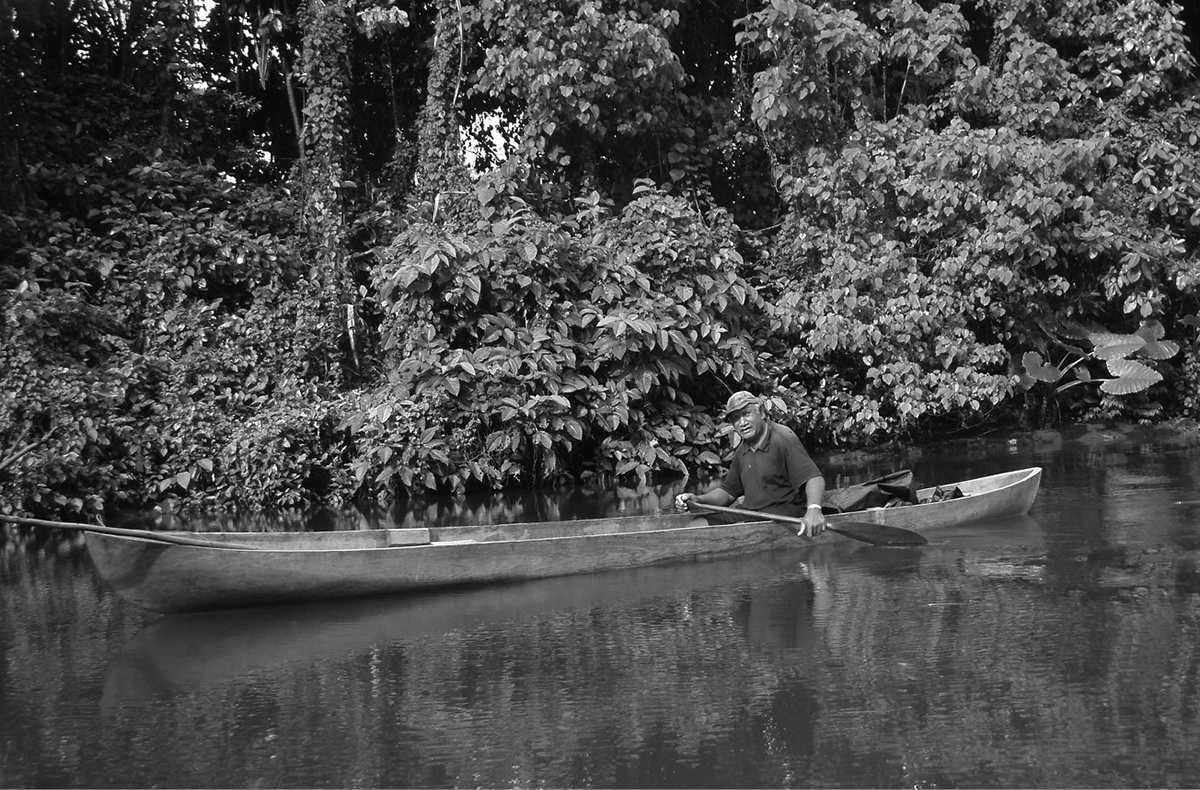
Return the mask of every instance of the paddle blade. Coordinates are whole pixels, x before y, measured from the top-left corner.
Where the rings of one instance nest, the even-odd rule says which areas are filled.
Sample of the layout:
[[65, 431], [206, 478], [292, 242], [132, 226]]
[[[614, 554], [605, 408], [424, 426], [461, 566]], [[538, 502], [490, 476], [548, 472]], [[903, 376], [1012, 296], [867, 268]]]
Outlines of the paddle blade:
[[916, 532], [901, 528], [884, 525], [861, 522], [839, 522], [837, 526], [827, 525], [828, 529], [854, 539], [875, 545], [892, 546], [911, 546], [924, 545], [929, 542], [926, 537]]

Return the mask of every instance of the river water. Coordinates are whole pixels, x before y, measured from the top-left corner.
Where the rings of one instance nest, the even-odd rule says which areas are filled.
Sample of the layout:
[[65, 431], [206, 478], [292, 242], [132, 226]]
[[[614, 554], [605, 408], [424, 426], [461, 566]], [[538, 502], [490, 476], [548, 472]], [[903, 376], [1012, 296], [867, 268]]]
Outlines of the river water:
[[[848, 542], [750, 557], [393, 598], [189, 616], [150, 615], [118, 599], [97, 578], [82, 547], [10, 532], [0, 546], [0, 787], [1196, 787], [1200, 777], [1200, 448], [1167, 435], [1096, 430], [1065, 442], [999, 438], [885, 459], [845, 456], [823, 460], [832, 483], [849, 483], [905, 464], [926, 485], [1027, 466], [1044, 467], [1042, 490], [1029, 516], [936, 533], [930, 546], [886, 550]], [[406, 517], [413, 522], [627, 513], [669, 506], [679, 483], [640, 491], [586, 491], [434, 505]]]

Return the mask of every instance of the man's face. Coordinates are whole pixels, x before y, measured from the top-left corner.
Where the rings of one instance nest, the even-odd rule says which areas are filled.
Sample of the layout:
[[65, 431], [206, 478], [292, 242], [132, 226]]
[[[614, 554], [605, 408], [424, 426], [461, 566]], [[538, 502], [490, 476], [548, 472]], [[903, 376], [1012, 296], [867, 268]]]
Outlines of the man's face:
[[765, 421], [759, 405], [752, 404], [729, 415], [728, 419], [743, 440], [753, 441], [759, 436], [765, 426]]

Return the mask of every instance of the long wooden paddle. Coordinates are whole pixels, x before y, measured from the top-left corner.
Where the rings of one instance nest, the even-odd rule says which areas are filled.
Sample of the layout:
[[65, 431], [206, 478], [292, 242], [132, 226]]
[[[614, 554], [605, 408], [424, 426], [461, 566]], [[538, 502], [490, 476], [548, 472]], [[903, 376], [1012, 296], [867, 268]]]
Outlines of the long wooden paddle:
[[[862, 522], [839, 522], [838, 527], [826, 523], [826, 529], [854, 539], [875, 545], [894, 546], [905, 546], [926, 545], [928, 541], [926, 537], [916, 532], [892, 526]], [[804, 525], [803, 519], [776, 514], [692, 502], [692, 507], [738, 516], [757, 521], [767, 520], [796, 525]]]
[[118, 528], [71, 522], [64, 522], [12, 516], [0, 514], [0, 521], [18, 524], [88, 532], [93, 532], [191, 546], [225, 549], [257, 549], [260, 547], [244, 544], [212, 541], [156, 532], [147, 530]]

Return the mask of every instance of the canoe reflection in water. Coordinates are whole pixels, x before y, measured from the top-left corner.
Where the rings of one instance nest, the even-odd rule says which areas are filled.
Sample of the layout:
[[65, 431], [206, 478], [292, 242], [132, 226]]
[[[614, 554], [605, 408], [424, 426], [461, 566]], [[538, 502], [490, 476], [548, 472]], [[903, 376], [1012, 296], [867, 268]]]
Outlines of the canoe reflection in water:
[[831, 604], [821, 554], [839, 551], [830, 545], [817, 551], [801, 550], [660, 567], [641, 568], [489, 586], [451, 589], [433, 593], [364, 598], [161, 617], [148, 625], [127, 643], [109, 667], [101, 706], [107, 713], [128, 703], [167, 698], [244, 680], [263, 681], [301, 669], [350, 660], [378, 650], [430, 644], [447, 635], [487, 630], [502, 639], [506, 630], [569, 613], [635, 608], [648, 603], [659, 617], [664, 610], [685, 621], [693, 604], [701, 600], [708, 611], [718, 606], [739, 627], [748, 643], [779, 649], [808, 649], [815, 637], [813, 624]]

